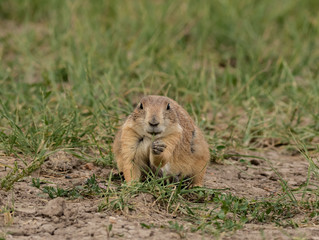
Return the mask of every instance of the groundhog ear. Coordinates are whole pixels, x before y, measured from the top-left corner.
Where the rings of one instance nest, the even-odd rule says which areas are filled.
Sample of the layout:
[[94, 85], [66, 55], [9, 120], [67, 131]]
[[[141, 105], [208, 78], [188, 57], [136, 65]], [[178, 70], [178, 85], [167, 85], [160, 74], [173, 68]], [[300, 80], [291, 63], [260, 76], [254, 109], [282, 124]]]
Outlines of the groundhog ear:
[[168, 102], [167, 107], [167, 108], [165, 109], [170, 110], [170, 104]]

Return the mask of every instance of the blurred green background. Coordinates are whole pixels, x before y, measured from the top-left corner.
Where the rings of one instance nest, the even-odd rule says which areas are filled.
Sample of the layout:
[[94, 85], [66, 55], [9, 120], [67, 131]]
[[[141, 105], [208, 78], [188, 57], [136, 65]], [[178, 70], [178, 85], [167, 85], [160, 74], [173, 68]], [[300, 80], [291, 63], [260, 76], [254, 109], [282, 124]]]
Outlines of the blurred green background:
[[319, 0], [277, 0], [257, 1], [250, 0], [232, 1], [228, 0], [168, 1], [104, 1], [100, 0], [86, 1], [0, 0], [0, 149], [7, 154], [31, 156], [37, 159], [57, 149], [71, 149], [81, 153], [84, 159], [106, 165], [113, 164], [113, 157], [110, 151], [115, 129], [144, 94], [166, 95], [176, 100], [185, 107], [204, 131], [211, 146], [212, 156], [219, 159], [218, 149], [230, 148], [249, 149], [261, 149], [272, 144], [287, 146], [287, 152], [294, 144], [293, 137], [310, 149], [318, 148], [319, 114], [319, 80], [318, 76], [319, 50]]

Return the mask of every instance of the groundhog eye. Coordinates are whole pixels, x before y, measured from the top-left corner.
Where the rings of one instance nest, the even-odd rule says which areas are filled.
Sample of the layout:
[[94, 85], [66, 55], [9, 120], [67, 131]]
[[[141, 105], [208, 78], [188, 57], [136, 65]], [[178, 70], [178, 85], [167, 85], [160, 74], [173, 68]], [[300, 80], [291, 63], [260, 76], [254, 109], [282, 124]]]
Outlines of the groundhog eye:
[[143, 104], [141, 103], [139, 107], [141, 109], [143, 109]]
[[165, 109], [170, 110], [170, 104], [168, 102], [167, 107], [167, 108]]

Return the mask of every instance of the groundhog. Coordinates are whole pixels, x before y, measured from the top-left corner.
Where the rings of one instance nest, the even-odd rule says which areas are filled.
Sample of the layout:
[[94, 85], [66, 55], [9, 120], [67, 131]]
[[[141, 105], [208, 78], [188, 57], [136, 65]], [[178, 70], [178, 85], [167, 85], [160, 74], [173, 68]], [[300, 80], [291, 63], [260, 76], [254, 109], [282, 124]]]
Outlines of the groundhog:
[[131, 181], [140, 179], [142, 172], [160, 168], [162, 174], [180, 178], [190, 177], [192, 180], [192, 186], [202, 186], [203, 179], [210, 156], [208, 145], [201, 131], [196, 125], [185, 109], [184, 109], [176, 102], [168, 97], [151, 95], [143, 97], [131, 115], [130, 114], [115, 137], [113, 150], [119, 171], [123, 173], [126, 181], [130, 183]]

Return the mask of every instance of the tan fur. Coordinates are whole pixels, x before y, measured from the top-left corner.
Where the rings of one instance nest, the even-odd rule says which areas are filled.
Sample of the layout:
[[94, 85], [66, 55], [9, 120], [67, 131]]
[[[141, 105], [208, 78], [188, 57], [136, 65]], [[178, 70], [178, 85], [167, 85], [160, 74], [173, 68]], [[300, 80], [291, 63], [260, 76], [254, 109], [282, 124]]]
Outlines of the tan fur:
[[160, 167], [164, 173], [175, 176], [189, 177], [193, 177], [193, 186], [202, 186], [203, 179], [210, 156], [208, 145], [200, 129], [196, 126], [194, 122], [186, 111], [172, 99], [161, 96], [147, 96], [142, 98], [140, 102], [134, 111], [127, 119], [117, 134], [114, 141], [113, 150], [119, 171], [123, 173], [126, 181], [139, 180], [141, 176], [141, 171], [151, 168], [156, 168]]

